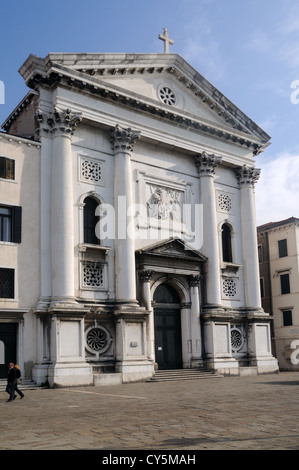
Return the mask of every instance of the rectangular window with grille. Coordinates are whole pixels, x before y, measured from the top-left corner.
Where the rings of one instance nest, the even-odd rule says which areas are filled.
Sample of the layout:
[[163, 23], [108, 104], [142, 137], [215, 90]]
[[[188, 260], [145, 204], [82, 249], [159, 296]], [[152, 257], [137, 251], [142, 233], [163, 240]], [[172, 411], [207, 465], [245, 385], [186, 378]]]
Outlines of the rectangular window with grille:
[[13, 299], [15, 296], [14, 275], [14, 269], [6, 268], [0, 268], [0, 298]]
[[11, 180], [15, 180], [15, 161], [12, 159], [2, 156], [0, 156], [0, 178]]

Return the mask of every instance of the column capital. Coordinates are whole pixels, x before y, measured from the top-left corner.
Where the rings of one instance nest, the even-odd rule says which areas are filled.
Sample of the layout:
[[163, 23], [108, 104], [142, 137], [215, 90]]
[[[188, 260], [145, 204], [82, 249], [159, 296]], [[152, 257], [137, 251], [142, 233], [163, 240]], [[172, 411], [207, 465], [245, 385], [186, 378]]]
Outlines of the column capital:
[[215, 174], [215, 170], [217, 166], [221, 163], [222, 159], [222, 157], [217, 156], [213, 154], [208, 154], [207, 152], [203, 151], [203, 152], [195, 156], [195, 163], [197, 167], [197, 170], [200, 175], [208, 175], [212, 176]]
[[147, 282], [149, 282], [151, 278], [154, 273], [153, 271], [147, 270], [141, 270], [143, 271], [139, 271], [139, 276], [141, 280], [142, 283]]
[[247, 165], [243, 165], [243, 166], [236, 169], [236, 176], [239, 181], [240, 185], [247, 185], [254, 186], [254, 184], [258, 181], [260, 174], [261, 170], [254, 167], [248, 167]]
[[70, 109], [63, 110], [59, 110], [55, 107], [49, 112], [43, 111], [40, 109], [37, 110], [36, 115], [37, 122], [39, 123], [39, 133], [43, 132], [48, 133], [52, 133], [59, 132], [69, 136], [73, 135], [76, 126], [82, 119], [81, 115], [77, 113], [72, 113]]
[[190, 286], [193, 287], [197, 287], [201, 284], [200, 283], [202, 276], [200, 275], [193, 275], [190, 279]]
[[120, 152], [133, 152], [133, 146], [140, 137], [140, 131], [135, 131], [130, 128], [122, 128], [117, 124], [111, 133], [110, 142], [115, 153]]

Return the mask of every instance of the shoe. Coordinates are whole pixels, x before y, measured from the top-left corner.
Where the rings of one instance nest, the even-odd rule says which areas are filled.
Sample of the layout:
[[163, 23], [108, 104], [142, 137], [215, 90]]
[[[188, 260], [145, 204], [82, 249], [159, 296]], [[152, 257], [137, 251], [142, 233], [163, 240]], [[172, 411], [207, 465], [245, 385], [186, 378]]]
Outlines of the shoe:
[[13, 399], [8, 399], [7, 402], [9, 402], [13, 401]]
[[24, 398], [24, 395], [20, 397], [20, 399]]

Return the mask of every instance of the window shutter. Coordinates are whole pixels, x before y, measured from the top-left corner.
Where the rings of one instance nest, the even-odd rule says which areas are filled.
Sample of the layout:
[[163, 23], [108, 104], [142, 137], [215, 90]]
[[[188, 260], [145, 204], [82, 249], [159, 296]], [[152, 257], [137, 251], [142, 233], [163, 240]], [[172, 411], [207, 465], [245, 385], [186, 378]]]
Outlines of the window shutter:
[[0, 178], [8, 179], [13, 180], [15, 179], [15, 161], [12, 159], [7, 158], [3, 156], [0, 156]]
[[21, 243], [21, 238], [22, 218], [22, 207], [16, 206], [13, 207], [12, 215], [13, 219], [12, 222], [13, 228], [13, 232], [12, 237], [13, 237], [12, 241], [15, 243]]
[[0, 178], [5, 178], [5, 173], [6, 169], [5, 164], [5, 159], [6, 161], [5, 157], [1, 156], [0, 157]]
[[6, 161], [6, 178], [12, 180], [16, 179], [15, 178], [15, 161], [7, 158]]

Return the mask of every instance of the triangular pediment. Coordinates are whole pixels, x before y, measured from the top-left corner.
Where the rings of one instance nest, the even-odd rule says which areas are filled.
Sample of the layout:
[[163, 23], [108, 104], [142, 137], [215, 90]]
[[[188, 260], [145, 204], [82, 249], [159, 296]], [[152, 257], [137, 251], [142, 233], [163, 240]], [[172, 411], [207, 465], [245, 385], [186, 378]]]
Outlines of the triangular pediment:
[[199, 262], [203, 262], [208, 259], [200, 252], [189, 245], [183, 240], [176, 238], [169, 238], [169, 239], [161, 241], [141, 249], [137, 250], [136, 255], [142, 255], [151, 256], [165, 258], [178, 259], [191, 260]]
[[[61, 81], [65, 79], [64, 85], [76, 87], [82, 90], [89, 89], [94, 93], [98, 92], [101, 96], [110, 94], [122, 104], [163, 117], [172, 119], [179, 123], [190, 125], [204, 132], [217, 132], [220, 137], [233, 130], [238, 139], [245, 138], [253, 140], [257, 147], [267, 144], [270, 138], [267, 134], [189, 64], [183, 58], [175, 54], [66, 54], [53, 53], [42, 59], [31, 55], [20, 69], [20, 73], [26, 81], [27, 85], [34, 88], [42, 81]], [[234, 135], [229, 135], [230, 140], [234, 141]]]

